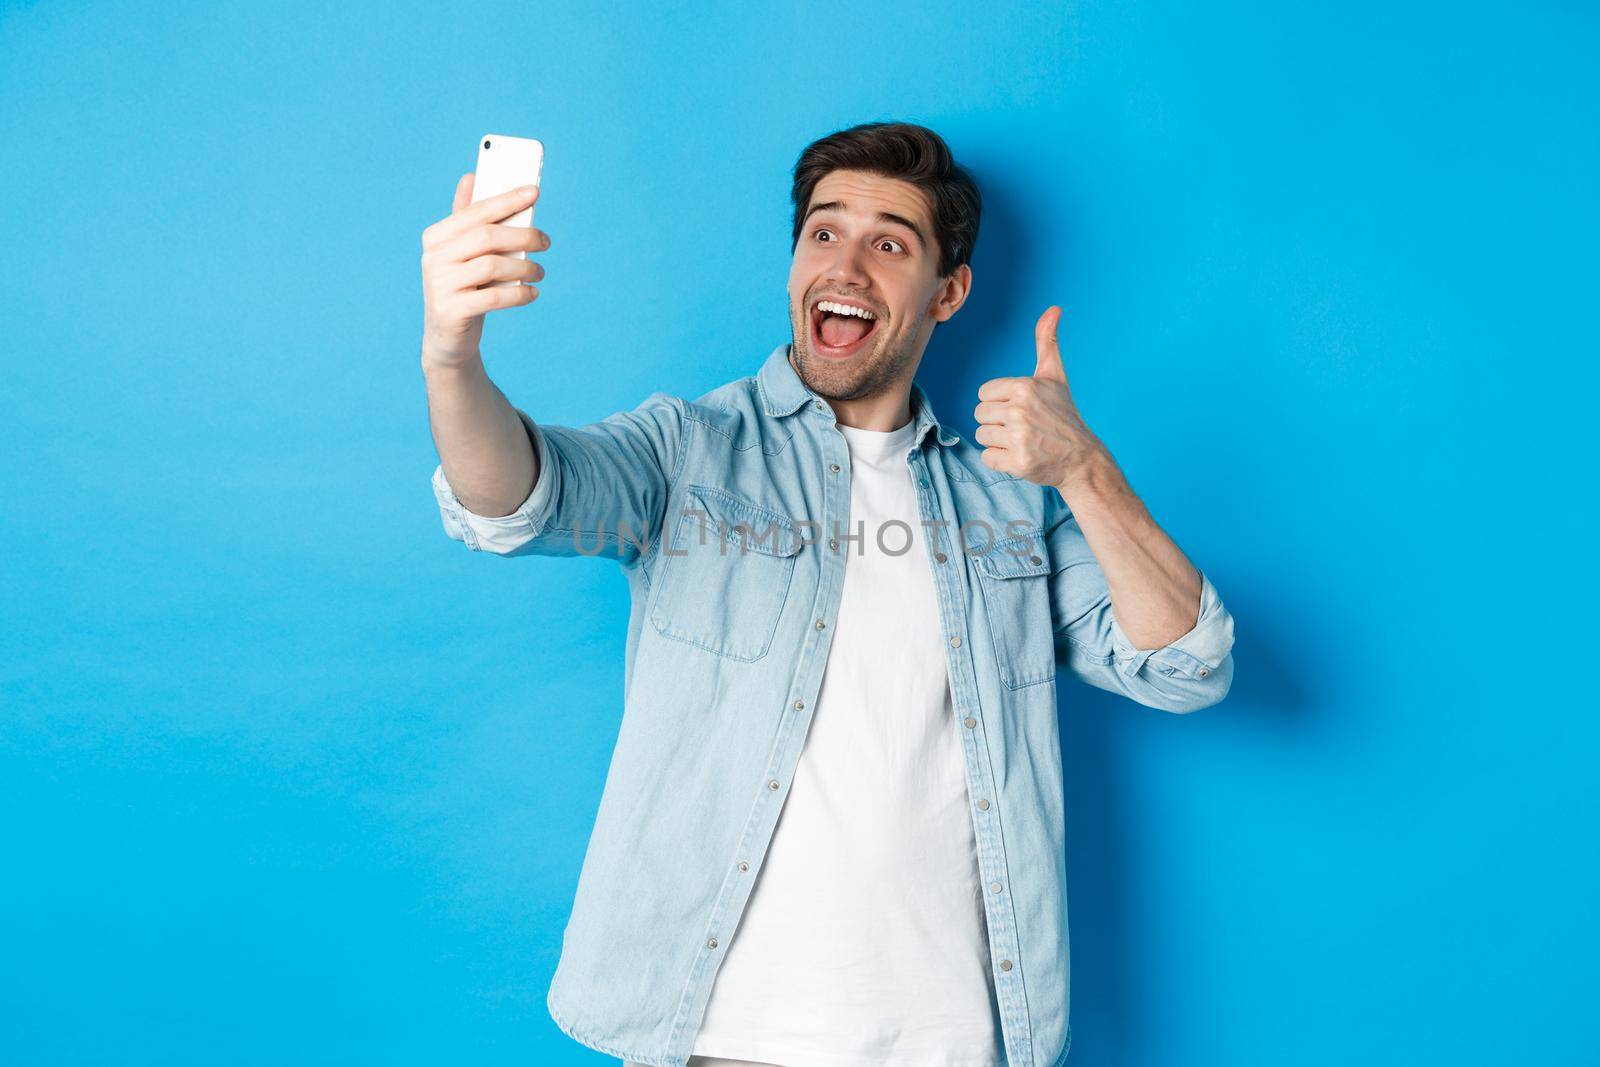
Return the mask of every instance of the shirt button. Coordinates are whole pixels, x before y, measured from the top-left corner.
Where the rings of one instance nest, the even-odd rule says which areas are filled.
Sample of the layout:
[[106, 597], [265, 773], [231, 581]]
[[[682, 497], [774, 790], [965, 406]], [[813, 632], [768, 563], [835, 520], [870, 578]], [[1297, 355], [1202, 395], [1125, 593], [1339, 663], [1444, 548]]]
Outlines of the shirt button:
[[1000, 967], [1002, 971], [1010, 971], [1013, 967], [1011, 960], [1001, 960]]
[[991, 883], [990, 888], [992, 892], [997, 893], [1001, 892], [1003, 886], [998, 882]]
[[947, 562], [947, 557], [945, 553], [941, 552], [935, 552], [935, 558], [938, 563], [943, 563]]
[[949, 642], [952, 647], [959, 647], [961, 643], [961, 639], [959, 635], [950, 637]]
[[821, 630], [825, 628], [825, 622], [821, 619], [816, 620], [814, 625], [817, 630]]
[[776, 780], [769, 780], [768, 785], [769, 790], [778, 790], [780, 783]]
[[1038, 565], [1042, 562], [1040, 558], [1036, 555], [1029, 556], [1030, 563], [1034, 565]]
[[824, 403], [820, 400], [814, 400], [813, 405], [816, 410], [820, 412], [824, 410]]
[[1203, 677], [1207, 676], [1209, 672], [1207, 668], [1202, 667], [1198, 671], [1199, 676]]
[[923, 488], [928, 488], [928, 483], [925, 478], [921, 478], [919, 481], [919, 486]]
[[748, 863], [742, 860], [738, 865], [739, 870], [742, 872], [748, 871]]
[[830, 550], [837, 550], [838, 546], [838, 541], [835, 539], [830, 539], [828, 543]]
[[798, 710], [803, 710], [804, 706], [804, 702], [801, 700], [796, 700], [794, 703], [794, 708]]
[[977, 801], [977, 806], [979, 810], [984, 811], [988, 810], [989, 806], [989, 801], [986, 799], [981, 799]]
[[718, 944], [717, 940], [713, 937], [708, 940], [707, 945], [708, 948], [715, 949]]
[[965, 726], [970, 729], [976, 727], [976, 719], [969, 716], [963, 720]]
[[840, 471], [840, 466], [836, 463], [830, 463], [829, 467], [830, 471], [836, 473]]

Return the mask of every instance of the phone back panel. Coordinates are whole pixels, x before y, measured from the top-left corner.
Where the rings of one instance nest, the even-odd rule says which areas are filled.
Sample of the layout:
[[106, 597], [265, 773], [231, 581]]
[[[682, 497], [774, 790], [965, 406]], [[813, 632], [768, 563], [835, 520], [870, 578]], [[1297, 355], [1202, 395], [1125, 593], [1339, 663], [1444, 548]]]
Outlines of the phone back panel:
[[[485, 133], [479, 140], [472, 204], [525, 185], [539, 185], [544, 151], [543, 143], [535, 139]], [[534, 206], [530, 205], [499, 221], [505, 225], [532, 227]], [[520, 251], [499, 253], [510, 257], [527, 259], [527, 252]], [[498, 286], [522, 284], [514, 279], [491, 283]]]

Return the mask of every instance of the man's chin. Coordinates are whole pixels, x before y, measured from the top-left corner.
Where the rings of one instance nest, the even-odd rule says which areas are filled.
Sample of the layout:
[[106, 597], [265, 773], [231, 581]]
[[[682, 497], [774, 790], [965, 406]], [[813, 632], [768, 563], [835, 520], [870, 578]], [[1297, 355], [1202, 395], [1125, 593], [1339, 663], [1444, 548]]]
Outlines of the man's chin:
[[820, 357], [802, 341], [795, 346], [797, 367], [805, 384], [820, 395], [833, 399], [846, 399], [869, 377], [877, 347], [876, 342], [869, 348], [864, 348], [847, 359], [833, 360]]

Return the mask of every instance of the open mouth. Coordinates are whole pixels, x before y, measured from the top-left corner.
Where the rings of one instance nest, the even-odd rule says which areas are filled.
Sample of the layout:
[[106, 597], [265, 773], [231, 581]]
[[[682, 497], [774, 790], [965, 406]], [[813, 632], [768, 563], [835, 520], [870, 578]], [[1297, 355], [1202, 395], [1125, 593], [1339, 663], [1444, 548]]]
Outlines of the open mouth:
[[876, 317], [869, 320], [852, 315], [832, 313], [813, 305], [809, 318], [812, 348], [821, 358], [842, 360], [850, 358], [860, 351], [875, 334], [880, 320]]

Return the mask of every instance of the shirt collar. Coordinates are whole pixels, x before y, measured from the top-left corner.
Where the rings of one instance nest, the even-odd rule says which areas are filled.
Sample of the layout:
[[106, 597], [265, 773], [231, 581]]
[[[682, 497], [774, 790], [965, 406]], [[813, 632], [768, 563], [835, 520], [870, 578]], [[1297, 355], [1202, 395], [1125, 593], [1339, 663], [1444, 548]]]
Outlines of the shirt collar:
[[[790, 415], [810, 400], [825, 405], [825, 401], [803, 383], [789, 360], [792, 342], [777, 346], [767, 358], [757, 375], [757, 382], [763, 408], [767, 415], [777, 417]], [[939, 443], [947, 446], [957, 443], [959, 436], [939, 423], [925, 393], [917, 382], [912, 382], [910, 404], [916, 427], [912, 440], [918, 448], [931, 428]]]

